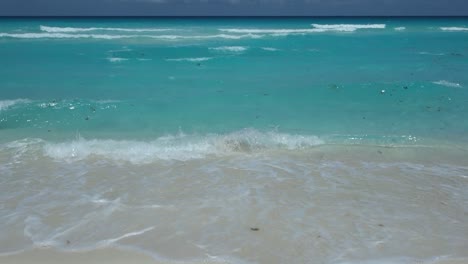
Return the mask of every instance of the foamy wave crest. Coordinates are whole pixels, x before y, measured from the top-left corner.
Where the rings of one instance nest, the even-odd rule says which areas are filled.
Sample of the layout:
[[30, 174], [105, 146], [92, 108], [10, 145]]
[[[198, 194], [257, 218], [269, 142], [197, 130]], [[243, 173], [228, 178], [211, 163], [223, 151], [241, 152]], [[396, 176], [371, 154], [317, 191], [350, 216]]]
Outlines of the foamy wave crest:
[[277, 51], [280, 49], [269, 47], [262, 47], [263, 50], [268, 51]]
[[133, 32], [158, 32], [169, 31], [172, 29], [162, 28], [114, 28], [92, 27], [88, 28], [66, 27], [53, 27], [40, 25], [40, 30], [45, 32], [52, 33], [74, 33], [79, 32], [100, 31], [112, 31]]
[[108, 61], [115, 63], [126, 61], [129, 59], [123, 58], [113, 57], [111, 58], [107, 58]]
[[252, 38], [254, 39], [263, 37], [263, 35], [248, 34], [240, 35], [219, 34], [213, 35], [147, 35], [120, 35], [98, 34], [81, 34], [59, 33], [0, 33], [0, 37], [12, 38], [29, 39], [40, 39], [44, 38], [55, 39], [78, 39], [82, 38], [103, 39], [117, 39], [140, 38], [147, 38], [165, 40], [182, 40], [186, 39], [191, 40], [216, 39], [233, 39]]
[[448, 87], [457, 88], [462, 88], [462, 85], [458, 83], [455, 83], [444, 80], [439, 80], [441, 81], [432, 82], [435, 84], [444, 86]]
[[359, 29], [385, 29], [387, 25], [383, 24], [312, 24], [312, 26], [316, 29], [322, 30], [325, 31], [336, 31], [351, 32], [355, 31]]
[[418, 54], [423, 55], [430, 55], [437, 56], [441, 56], [445, 55], [444, 53], [440, 53], [426, 52], [418, 52]]
[[468, 28], [466, 27], [441, 27], [440, 29], [444, 31], [468, 31]]
[[171, 61], [178, 62], [185, 61], [194, 62], [198, 62], [207, 61], [213, 59], [212, 57], [201, 57], [199, 58], [184, 58], [170, 59], [166, 59], [166, 61]]
[[324, 143], [316, 136], [293, 135], [274, 132], [262, 132], [251, 129], [246, 129], [234, 133], [223, 135], [212, 134], [204, 136], [190, 136], [182, 134], [171, 136], [165, 136], [149, 142], [139, 141], [95, 140], [79, 139], [71, 142], [55, 143], [46, 143], [43, 148], [43, 151], [46, 156], [59, 160], [65, 160], [69, 162], [91, 158], [108, 159], [116, 161], [124, 161], [136, 164], [141, 164], [150, 163], [159, 160], [179, 160], [184, 161], [194, 159], [199, 159], [211, 156], [221, 156], [238, 153], [256, 153], [271, 150], [293, 150], [309, 148]]
[[219, 29], [219, 31], [231, 33], [240, 33], [261, 34], [284, 34], [303, 33], [310, 33], [321, 32], [321, 30], [313, 29], [258, 29], [254, 28], [250, 29], [246, 28], [230, 28], [226, 29]]
[[30, 103], [31, 101], [27, 99], [15, 99], [13, 100], [0, 100], [0, 111], [5, 110], [15, 105], [20, 104]]
[[95, 34], [78, 34], [56, 33], [0, 33], [0, 37], [16, 38], [27, 39], [39, 39], [44, 38], [73, 39], [83, 38], [106, 39], [112, 39], [129, 38], [134, 37], [136, 36], [126, 35], [117, 35]]
[[249, 47], [237, 46], [224, 46], [220, 47], [210, 48], [212, 50], [224, 52], [243, 52], [247, 50], [248, 48]]

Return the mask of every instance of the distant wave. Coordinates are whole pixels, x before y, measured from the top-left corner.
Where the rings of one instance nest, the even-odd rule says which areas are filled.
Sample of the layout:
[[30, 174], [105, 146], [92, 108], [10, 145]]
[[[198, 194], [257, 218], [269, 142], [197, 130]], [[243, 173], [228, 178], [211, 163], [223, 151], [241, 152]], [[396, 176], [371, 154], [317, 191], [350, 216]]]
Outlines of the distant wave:
[[359, 29], [385, 29], [387, 25], [383, 24], [312, 24], [312, 26], [316, 29], [318, 29], [326, 31], [336, 31], [351, 32], [355, 31]]
[[112, 28], [104, 27], [106, 28], [100, 27], [81, 28], [73, 27], [53, 27], [40, 25], [40, 30], [43, 31], [50, 33], [74, 33], [79, 32], [100, 31], [112, 31], [133, 32], [157, 32], [170, 31], [174, 29], [162, 28]]
[[135, 36], [127, 35], [118, 35], [96, 34], [77, 34], [55, 33], [0, 33], [0, 37], [18, 38], [25, 39], [31, 39], [52, 38], [65, 39], [70, 38], [74, 39], [83, 38], [106, 39], [113, 39], [130, 38]]
[[165, 136], [149, 142], [125, 140], [120, 141], [116, 140], [90, 140], [80, 139], [73, 141], [58, 143], [43, 142], [43, 153], [48, 156], [54, 159], [70, 161], [81, 160], [96, 156], [117, 161], [127, 161], [135, 164], [142, 163], [149, 163], [158, 160], [187, 160], [203, 158], [209, 155], [213, 155], [217, 156], [238, 153], [247, 153], [265, 151], [278, 149], [291, 150], [304, 149], [323, 144], [324, 142], [316, 136], [308, 135], [296, 135], [273, 132], [262, 132], [252, 129], [245, 129], [233, 133], [221, 135], [215, 134], [211, 134], [203, 136], [189, 135], [182, 134]]
[[323, 32], [332, 31], [336, 31], [351, 32], [355, 31], [359, 29], [385, 29], [386, 25], [384, 24], [329, 24], [312, 24], [313, 28], [293, 29], [270, 29], [248, 28], [227, 28], [217, 29], [220, 31], [230, 33], [235, 33], [264, 34], [281, 35], [296, 34], [319, 33]]
[[6, 110], [7, 109], [15, 105], [20, 104], [30, 103], [31, 101], [27, 99], [16, 99], [12, 100], [0, 100], [0, 111]]
[[458, 83], [455, 83], [444, 80], [439, 80], [441, 81], [432, 82], [435, 84], [444, 86], [449, 87], [458, 88], [462, 88], [462, 85]]
[[438, 53], [426, 52], [420, 52], [417, 54], [424, 55], [429, 55], [438, 56], [442, 56], [446, 54], [442, 53]]
[[440, 29], [444, 31], [468, 31], [468, 28], [466, 27], [441, 27]]
[[320, 32], [320, 30], [314, 29], [261, 29], [251, 28], [253, 29], [245, 28], [229, 28], [225, 29], [219, 29], [219, 31], [231, 33], [241, 33], [262, 34], [282, 34], [301, 33], [309, 33]]
[[277, 51], [280, 49], [269, 47], [262, 47], [263, 50], [268, 51]]
[[407, 30], [406, 29], [406, 27], [395, 27], [394, 30], [399, 31]]
[[[66, 27], [58, 27], [40, 26], [42, 32], [16, 33], [0, 33], [0, 37], [27, 39], [39, 39], [43, 38], [56, 39], [78, 39], [82, 38], [99, 39], [106, 39], [110, 40], [115, 39], [144, 38], [167, 40], [192, 40], [215, 39], [241, 39], [245, 38], [256, 39], [268, 36], [286, 36], [290, 34], [300, 34], [317, 33], [333, 31], [340, 32], [352, 32], [361, 29], [383, 29], [387, 26], [384, 24], [332, 24], [330, 25], [312, 24], [313, 28], [295, 29], [269, 29], [247, 28], [222, 28], [218, 30], [222, 32], [221, 34], [201, 35], [169, 35], [147, 34], [150, 32], [161, 32], [170, 30], [171, 29], [139, 28], [132, 29], [130, 28], [106, 28], [92, 27], [88, 28]], [[131, 32], [138, 32], [136, 33], [146, 32], [146, 34], [105, 34], [97, 32], [93, 33], [87, 33], [94, 31], [102, 31]]]
[[200, 57], [198, 58], [184, 58], [170, 59], [166, 59], [166, 61], [173, 61], [178, 62], [183, 61], [196, 62], [200, 62], [210, 60], [214, 58], [210, 57]]
[[39, 39], [43, 38], [60, 39], [78, 39], [82, 38], [103, 39], [110, 39], [108, 40], [117, 39], [140, 38], [147, 38], [165, 40], [194, 39], [196, 40], [199, 39], [227, 39], [258, 38], [262, 38], [262, 35], [249, 34], [237, 35], [222, 34], [210, 35], [120, 35], [98, 34], [80, 34], [58, 33], [0, 33], [0, 37], [16, 38], [27, 39]]
[[237, 46], [220, 46], [222, 47], [209, 48], [212, 50], [226, 52], [243, 52], [247, 50], [248, 48], [249, 47]]
[[125, 58], [111, 57], [112, 58], [107, 58], [108, 61], [113, 62], [118, 62], [116, 63], [125, 61], [129, 60]]

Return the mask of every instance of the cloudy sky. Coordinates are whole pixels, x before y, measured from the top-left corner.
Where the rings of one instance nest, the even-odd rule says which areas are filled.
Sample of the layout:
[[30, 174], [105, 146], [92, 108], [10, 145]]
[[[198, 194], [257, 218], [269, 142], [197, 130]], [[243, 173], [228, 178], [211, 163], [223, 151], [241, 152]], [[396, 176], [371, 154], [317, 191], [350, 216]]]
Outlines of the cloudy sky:
[[344, 15], [353, 16], [359, 15], [378, 16], [384, 15], [391, 16], [422, 15], [468, 15], [468, 0], [0, 0], [0, 16], [13, 16], [24, 15], [67, 16], [71, 15], [82, 16], [104, 16], [108, 15], [115, 16], [183, 16], [187, 15], [196, 16], [224, 16], [229, 15], [262, 16], [267, 15], [274, 16], [278, 15], [289, 16], [299, 15], [306, 16], [331, 15], [338, 16]]

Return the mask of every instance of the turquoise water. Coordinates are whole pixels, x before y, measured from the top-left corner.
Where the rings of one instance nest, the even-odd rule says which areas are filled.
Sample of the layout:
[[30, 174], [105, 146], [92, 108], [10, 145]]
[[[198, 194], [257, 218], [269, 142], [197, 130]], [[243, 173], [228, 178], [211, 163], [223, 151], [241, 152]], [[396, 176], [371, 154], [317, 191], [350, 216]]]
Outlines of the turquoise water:
[[[325, 136], [356, 137], [412, 136], [423, 139], [467, 141], [468, 65], [466, 19], [301, 19], [67, 19], [13, 20], [3, 19], [0, 24], [1, 90], [0, 100], [28, 99], [32, 102], [2, 109], [0, 126], [3, 134], [26, 137], [34, 135], [49, 139], [75, 137], [77, 132], [84, 137], [152, 138], [181, 131], [188, 134], [227, 133], [246, 128], [268, 131], [274, 128], [285, 133]], [[329, 25], [350, 24], [372, 25], [378, 28], [362, 29], [344, 26], [316, 32], [311, 24]], [[442, 30], [441, 27], [455, 27], [459, 30]]]
[[104, 247], [115, 247], [142, 252], [164, 261], [239, 263], [429, 263], [448, 258], [466, 258], [468, 199], [468, 18], [211, 18], [168, 18], [2, 19], [0, 23], [0, 202], [0, 256], [46, 247], [66, 251], [86, 251]]

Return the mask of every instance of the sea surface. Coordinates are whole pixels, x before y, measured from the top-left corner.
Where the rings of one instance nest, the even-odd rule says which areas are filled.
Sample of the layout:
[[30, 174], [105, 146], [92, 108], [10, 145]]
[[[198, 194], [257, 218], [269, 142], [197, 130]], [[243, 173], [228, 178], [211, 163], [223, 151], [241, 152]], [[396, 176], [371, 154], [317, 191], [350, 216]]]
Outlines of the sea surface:
[[468, 18], [41, 18], [0, 18], [0, 257], [39, 248], [50, 248], [66, 252], [83, 251], [112, 247], [142, 252], [159, 260], [188, 263], [196, 261], [227, 263], [431, 263], [438, 260], [468, 258], [468, 49]]

